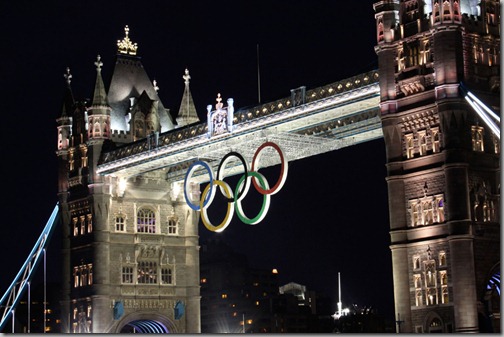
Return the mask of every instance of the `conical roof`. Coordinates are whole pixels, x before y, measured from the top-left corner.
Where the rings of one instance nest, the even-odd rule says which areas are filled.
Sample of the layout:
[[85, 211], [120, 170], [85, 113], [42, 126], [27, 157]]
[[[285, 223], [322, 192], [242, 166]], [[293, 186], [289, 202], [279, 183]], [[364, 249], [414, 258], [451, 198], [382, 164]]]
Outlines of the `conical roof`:
[[183, 77], [185, 83], [185, 87], [181, 103], [178, 114], [176, 118], [177, 123], [177, 127], [182, 127], [180, 126], [188, 125], [193, 123], [200, 122], [194, 103], [191, 92], [189, 88], [189, 83], [190, 77], [188, 69], [185, 69], [185, 73]]

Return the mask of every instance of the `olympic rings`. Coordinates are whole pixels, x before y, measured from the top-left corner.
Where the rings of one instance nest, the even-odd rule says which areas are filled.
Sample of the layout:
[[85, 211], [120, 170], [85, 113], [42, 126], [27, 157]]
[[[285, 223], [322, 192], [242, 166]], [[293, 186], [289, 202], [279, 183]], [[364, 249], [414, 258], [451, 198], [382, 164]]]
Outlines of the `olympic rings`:
[[[264, 142], [256, 151], [253, 157], [251, 170], [249, 170], [247, 161], [242, 155], [237, 152], [230, 152], [224, 156], [218, 166], [216, 179], [214, 179], [214, 172], [211, 167], [207, 162], [199, 160], [191, 164], [185, 176], [184, 185], [184, 195], [187, 203], [190, 208], [197, 211], [201, 210], [201, 218], [204, 225], [208, 230], [216, 232], [222, 232], [230, 223], [235, 212], [240, 220], [246, 224], [254, 225], [263, 220], [269, 210], [271, 195], [276, 194], [283, 186], [286, 180], [288, 169], [288, 163], [282, 150], [278, 145], [272, 142]], [[267, 180], [262, 174], [258, 172], [260, 160], [266, 147], [273, 147], [280, 156], [281, 166], [280, 175], [274, 186], [271, 189]], [[188, 194], [189, 180], [199, 166], [204, 168], [207, 172], [209, 176], [209, 183], [204, 189], [197, 205], [191, 201]], [[218, 225], [214, 226], [208, 218], [207, 210], [214, 198], [216, 190], [220, 190], [226, 199], [228, 204], [226, 214], [223, 221]], [[250, 186], [250, 180], [252, 180], [253, 185], [258, 192], [263, 195], [263, 202], [260, 210], [256, 216], [252, 218], [247, 217], [244, 213], [242, 206], [242, 201], [248, 193]], [[233, 156], [240, 160], [244, 170], [242, 177], [239, 180], [233, 194], [231, 187], [225, 182], [223, 173], [227, 163], [232, 159]], [[212, 188], [216, 184], [218, 188]]]

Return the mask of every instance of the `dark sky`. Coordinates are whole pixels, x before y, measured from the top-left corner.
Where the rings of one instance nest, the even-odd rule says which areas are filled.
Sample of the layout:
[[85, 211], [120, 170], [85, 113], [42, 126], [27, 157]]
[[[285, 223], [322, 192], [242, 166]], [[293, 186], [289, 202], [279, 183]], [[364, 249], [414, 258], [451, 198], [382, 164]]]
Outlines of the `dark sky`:
[[[1, 151], [4, 200], [1, 204], [3, 217], [0, 239], [2, 272], [0, 276], [0, 295], [8, 287], [38, 237], [57, 201], [56, 140], [56, 118], [60, 116], [66, 66], [71, 68], [73, 93], [78, 98], [91, 97], [94, 84], [96, 55], [101, 54], [105, 82], [112, 72], [117, 40], [124, 38], [124, 26], [129, 24], [131, 41], [139, 43], [138, 53], [149, 76], [157, 81], [162, 103], [174, 112], [178, 111], [184, 86], [182, 76], [187, 66], [191, 76], [191, 90], [199, 115], [204, 117], [206, 105], [215, 103], [217, 93], [234, 98], [236, 110], [258, 104], [257, 65], [257, 48], [258, 44], [262, 103], [289, 96], [291, 89], [304, 85], [309, 89], [328, 84], [376, 68], [374, 12], [371, 1], [273, 1], [269, 0], [247, 1], [152, 1], [0, 1], [0, 71]], [[284, 188], [272, 198], [270, 210], [264, 221], [253, 227], [234, 221], [220, 236], [240, 252], [246, 253], [253, 266], [278, 268], [283, 281], [301, 283], [314, 290], [326, 292], [336, 299], [338, 270], [342, 275], [344, 303], [372, 304], [391, 316], [393, 311], [393, 299], [389, 242], [384, 143], [382, 139], [290, 163], [289, 174]], [[51, 277], [58, 279], [61, 266], [50, 265]], [[203, 238], [216, 236], [201, 226], [200, 233]], [[60, 249], [57, 245], [48, 253], [58, 255]]]

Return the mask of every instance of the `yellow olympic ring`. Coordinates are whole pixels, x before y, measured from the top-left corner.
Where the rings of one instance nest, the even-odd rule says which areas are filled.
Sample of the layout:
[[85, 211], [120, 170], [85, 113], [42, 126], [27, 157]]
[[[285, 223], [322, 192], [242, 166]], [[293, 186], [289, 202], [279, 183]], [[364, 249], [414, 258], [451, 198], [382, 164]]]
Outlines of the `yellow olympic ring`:
[[[281, 148], [276, 144], [272, 142], [264, 142], [256, 151], [253, 157], [252, 166], [252, 170], [249, 170], [247, 161], [238, 152], [229, 152], [220, 162], [215, 180], [213, 170], [208, 163], [199, 160], [193, 163], [189, 168], [186, 174], [184, 184], [184, 196], [189, 207], [196, 211], [201, 210], [201, 218], [204, 225], [208, 230], [216, 232], [222, 232], [230, 223], [235, 211], [241, 221], [247, 224], [254, 225], [263, 220], [269, 209], [271, 195], [276, 194], [283, 186], [286, 180], [288, 169], [288, 163]], [[259, 163], [262, 156], [262, 150], [267, 147], [272, 147], [278, 152], [281, 162], [280, 176], [274, 186], [270, 189], [268, 182], [264, 176], [258, 172]], [[189, 179], [196, 170], [199, 165], [208, 172], [209, 178], [209, 183], [203, 191], [199, 201], [197, 204], [192, 203], [188, 195], [187, 190], [189, 186]], [[263, 203], [258, 215], [253, 218], [248, 218], [244, 213], [242, 206], [242, 200], [248, 192], [251, 179], [255, 188], [259, 193], [263, 195]], [[214, 198], [216, 190], [220, 190], [222, 194], [226, 197], [228, 205], [226, 214], [223, 221], [215, 227], [208, 218], [207, 210]], [[238, 158], [241, 162], [244, 168], [244, 173], [238, 182], [236, 187], [234, 193], [229, 185], [223, 181], [223, 171], [232, 156]], [[215, 184], [220, 188], [213, 188]]]

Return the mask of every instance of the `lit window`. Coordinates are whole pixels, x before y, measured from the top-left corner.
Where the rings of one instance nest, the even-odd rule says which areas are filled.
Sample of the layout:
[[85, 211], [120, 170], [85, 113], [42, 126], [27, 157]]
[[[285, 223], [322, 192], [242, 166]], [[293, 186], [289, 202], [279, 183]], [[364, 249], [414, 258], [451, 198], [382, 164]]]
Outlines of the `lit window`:
[[139, 285], [140, 284], [156, 284], [157, 282], [157, 263], [152, 261], [142, 261], [138, 263], [137, 277]]
[[206, 278], [202, 278], [200, 282], [203, 283], [207, 283], [207, 279]]
[[72, 218], [73, 228], [73, 234], [74, 236], [78, 236], [79, 234], [79, 230], [78, 219], [79, 218], [76, 217]]
[[79, 217], [80, 223], [80, 234], [83, 235], [85, 234], [85, 227], [86, 229], [85, 222], [85, 216], [81, 216]]
[[433, 222], [433, 212], [432, 201], [427, 201], [423, 203], [423, 215], [424, 223], [425, 225], [432, 224]]
[[444, 251], [440, 251], [442, 252], [439, 252], [439, 265], [442, 266], [446, 266], [446, 253]]
[[83, 265], [75, 266], [73, 269], [74, 284], [74, 288], [80, 287], [83, 286], [92, 285], [93, 283], [93, 269], [92, 271], [93, 265], [91, 264], [86, 264], [88, 265]]
[[75, 168], [74, 151], [73, 149], [70, 149], [69, 154], [69, 161], [68, 159], [69, 167], [69, 171], [73, 171]]
[[414, 139], [412, 134], [410, 134], [405, 136], [406, 152], [406, 157], [409, 159], [414, 157]]
[[494, 146], [494, 153], [496, 154], [500, 154], [500, 140], [494, 135], [492, 135], [492, 138]]
[[137, 213], [137, 232], [142, 233], [155, 233], [156, 231], [156, 221], [155, 214], [151, 209], [145, 208], [140, 208]]
[[439, 153], [440, 151], [440, 134], [437, 128], [435, 129], [431, 129], [432, 135], [432, 148], [434, 153]]
[[420, 289], [416, 289], [415, 294], [416, 306], [420, 306], [423, 305], [423, 301], [422, 290]]
[[258, 306], [260, 305], [260, 302], [259, 301], [255, 301], [255, 305]]
[[224, 294], [221, 294], [221, 298], [223, 299], [227, 299], [228, 295], [226, 293], [222, 293]]
[[427, 141], [426, 132], [424, 131], [418, 133], [419, 145], [420, 143], [419, 149], [420, 155], [423, 156], [427, 154]]
[[474, 151], [483, 152], [484, 150], [484, 144], [483, 139], [484, 131], [483, 127], [476, 126], [472, 126], [471, 128], [472, 144], [472, 150]]
[[81, 144], [80, 148], [81, 150], [81, 167], [83, 168], [85, 168], [89, 165], [87, 165], [88, 160], [87, 153], [87, 148], [86, 146]]
[[87, 229], [88, 233], [91, 233], [93, 231], [92, 220], [92, 216], [93, 215], [89, 214], [87, 216]]

